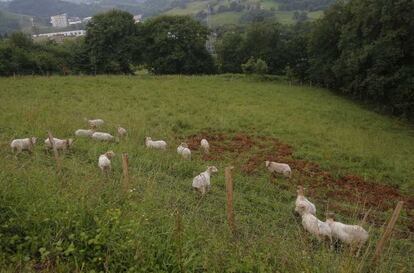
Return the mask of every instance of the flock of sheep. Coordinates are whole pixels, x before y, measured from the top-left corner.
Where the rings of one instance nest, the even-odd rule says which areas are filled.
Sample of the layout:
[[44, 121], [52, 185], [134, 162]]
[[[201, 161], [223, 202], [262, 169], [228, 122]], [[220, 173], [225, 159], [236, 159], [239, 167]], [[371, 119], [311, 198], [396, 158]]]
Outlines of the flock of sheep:
[[[295, 212], [301, 216], [303, 228], [320, 240], [328, 238], [332, 245], [333, 239], [341, 241], [349, 245], [361, 247], [367, 240], [369, 236], [367, 231], [360, 226], [356, 225], [349, 225], [334, 221], [333, 216], [328, 214], [325, 223], [316, 217], [316, 207], [304, 195], [304, 190], [302, 186], [298, 186], [297, 193], [297, 198], [295, 204]], [[108, 133], [102, 132], [96, 132], [96, 128], [104, 124], [103, 119], [86, 120], [90, 127], [90, 129], [82, 129], [76, 130], [75, 135], [78, 137], [89, 137], [96, 140], [105, 141], [118, 141], [120, 137], [126, 136], [127, 130], [121, 127], [117, 127], [118, 136], [117, 138]], [[212, 175], [219, 170], [214, 166], [208, 166], [206, 170], [193, 178], [192, 187], [203, 195], [207, 193], [211, 186], [210, 180]], [[16, 139], [11, 142], [12, 151], [19, 153], [23, 151], [33, 152], [33, 148], [36, 143], [36, 137], [30, 137], [32, 138]], [[289, 164], [265, 161], [265, 165], [271, 175], [278, 174], [282, 175], [287, 178], [290, 178], [292, 172]], [[68, 150], [73, 145], [73, 139], [63, 139], [53, 138], [51, 143], [50, 139], [45, 139], [45, 144], [46, 148], [55, 148], [62, 151]], [[114, 151], [109, 151], [99, 156], [98, 161], [98, 165], [102, 172], [106, 173], [111, 170], [111, 160], [115, 155]], [[167, 143], [162, 140], [153, 141], [150, 137], [146, 137], [145, 144], [147, 148], [165, 150], [167, 149]], [[186, 143], [181, 143], [177, 148], [177, 153], [187, 160], [191, 160], [191, 152]], [[208, 154], [210, 146], [206, 139], [201, 139], [200, 146], [204, 153]]]

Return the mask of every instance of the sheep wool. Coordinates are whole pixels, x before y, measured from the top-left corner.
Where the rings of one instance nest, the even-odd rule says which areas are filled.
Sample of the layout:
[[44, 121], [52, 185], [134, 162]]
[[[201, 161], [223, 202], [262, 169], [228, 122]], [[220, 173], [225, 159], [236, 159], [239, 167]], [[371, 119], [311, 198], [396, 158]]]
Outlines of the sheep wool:
[[206, 171], [199, 174], [198, 176], [194, 177], [192, 184], [192, 187], [197, 190], [203, 195], [210, 189], [211, 185], [210, 179], [212, 174], [217, 173], [218, 171], [218, 169], [214, 166], [209, 166]]
[[318, 240], [323, 240], [321, 239], [328, 238], [331, 242], [332, 240], [332, 234], [330, 226], [326, 223], [321, 221], [314, 215], [308, 212], [306, 206], [300, 205], [298, 209], [302, 218], [302, 225], [304, 229], [310, 233], [318, 238]]
[[281, 174], [286, 177], [289, 178], [291, 177], [291, 169], [289, 165], [284, 163], [279, 163], [275, 162], [265, 161], [265, 164], [269, 172], [272, 173]]
[[146, 147], [148, 148], [157, 149], [166, 150], [167, 146], [167, 143], [165, 141], [161, 140], [154, 141], [150, 138], [152, 137], [146, 137], [145, 142]]
[[208, 155], [210, 147], [208, 141], [206, 139], [202, 139], [200, 143], [200, 145], [206, 155], [207, 153]]
[[88, 122], [89, 126], [93, 128], [101, 126], [104, 124], [104, 120], [100, 119], [93, 119], [89, 120], [85, 118], [86, 121]]
[[[53, 138], [54, 144], [57, 150], [67, 150], [71, 147], [73, 143], [73, 139], [63, 139]], [[45, 144], [47, 148], [52, 148], [52, 146], [49, 139], [48, 138], [45, 140]]]
[[332, 237], [336, 238], [345, 243], [351, 245], [356, 245], [361, 246], [368, 240], [369, 236], [368, 232], [365, 229], [358, 225], [349, 225], [334, 221], [333, 218], [329, 218], [325, 221], [329, 226], [331, 229], [332, 233]]
[[302, 186], [298, 186], [297, 191], [297, 198], [295, 204], [295, 212], [300, 213], [299, 207], [301, 206], [301, 205], [305, 207], [307, 212], [311, 214], [316, 215], [316, 209], [315, 205], [308, 200], [304, 195], [304, 190]]
[[111, 170], [111, 160], [115, 155], [116, 154], [112, 151], [111, 151], [106, 152], [106, 153], [99, 156], [98, 163], [99, 168], [103, 171], [101, 172], [106, 172], [110, 170]]
[[177, 148], [177, 153], [183, 157], [183, 158], [187, 160], [191, 160], [191, 150], [189, 149], [187, 144], [185, 143], [181, 143]]
[[127, 130], [125, 128], [119, 127], [118, 126], [117, 131], [119, 136], [121, 137], [126, 136], [127, 132]]
[[75, 131], [75, 135], [78, 137], [91, 137], [92, 135], [95, 131], [92, 129], [79, 129]]
[[101, 132], [94, 132], [91, 137], [96, 140], [103, 141], [113, 141], [115, 140], [114, 136], [110, 135], [112, 134]]
[[30, 137], [32, 138], [17, 139], [13, 140], [10, 145], [11, 148], [13, 152], [21, 153], [23, 151], [27, 151], [32, 152], [37, 139], [36, 137]]

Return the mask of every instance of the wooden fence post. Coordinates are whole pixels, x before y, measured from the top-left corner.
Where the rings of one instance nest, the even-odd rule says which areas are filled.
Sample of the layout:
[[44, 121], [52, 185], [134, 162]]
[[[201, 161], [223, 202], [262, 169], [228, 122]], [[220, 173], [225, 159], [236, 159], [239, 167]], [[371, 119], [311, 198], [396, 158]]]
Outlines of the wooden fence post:
[[61, 168], [60, 160], [59, 155], [59, 154], [55, 145], [54, 139], [52, 134], [49, 130], [48, 132], [48, 138], [51, 145], [54, 153], [54, 157], [57, 165], [58, 172], [60, 172]]
[[122, 155], [122, 159], [123, 177], [123, 189], [126, 193], [128, 191], [129, 187], [129, 175], [128, 166], [129, 162], [128, 155], [127, 153], [123, 153]]
[[374, 262], [378, 262], [378, 260], [381, 256], [385, 245], [390, 238], [394, 228], [397, 220], [399, 216], [404, 203], [403, 201], [399, 201], [386, 228], [382, 236], [378, 242], [376, 248], [373, 260]]
[[227, 218], [228, 224], [232, 233], [234, 233], [236, 229], [235, 223], [234, 220], [233, 199], [233, 182], [232, 171], [234, 168], [233, 166], [225, 167], [226, 192], [227, 194]]

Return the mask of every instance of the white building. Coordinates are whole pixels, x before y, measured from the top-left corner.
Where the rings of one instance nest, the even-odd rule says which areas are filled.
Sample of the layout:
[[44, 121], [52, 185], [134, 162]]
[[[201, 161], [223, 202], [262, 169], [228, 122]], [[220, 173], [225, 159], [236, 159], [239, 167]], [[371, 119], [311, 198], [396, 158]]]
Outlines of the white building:
[[142, 14], [138, 14], [140, 15], [134, 15], [133, 20], [134, 18], [135, 23], [138, 23], [142, 21]]
[[82, 19], [83, 24], [84, 23], [88, 23], [92, 18], [93, 17], [86, 17]]
[[78, 37], [87, 35], [85, 30], [74, 30], [72, 31], [64, 31], [60, 32], [46, 33], [34, 35], [32, 37], [34, 38], [45, 37], [49, 38], [54, 37]]
[[51, 19], [51, 23], [53, 27], [61, 27], [59, 28], [67, 27], [68, 25], [68, 21], [67, 14], [62, 14], [60, 15], [52, 16]]

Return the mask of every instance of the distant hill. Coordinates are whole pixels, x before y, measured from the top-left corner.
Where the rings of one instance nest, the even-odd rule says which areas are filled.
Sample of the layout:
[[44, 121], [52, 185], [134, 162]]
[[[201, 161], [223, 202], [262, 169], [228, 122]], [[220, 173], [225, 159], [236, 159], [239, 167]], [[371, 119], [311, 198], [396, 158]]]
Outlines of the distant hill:
[[333, 4], [336, 0], [177, 0], [171, 3], [172, 7], [165, 12], [165, 14], [176, 15], [191, 15], [204, 22], [213, 28], [219, 26], [230, 24], [242, 25], [254, 21], [270, 20], [279, 22], [285, 24], [291, 24], [299, 21], [314, 20], [322, 16], [323, 10]]
[[15, 14], [5, 11], [1, 11], [0, 9], [0, 33], [1, 35], [19, 30], [26, 29], [31, 27], [31, 17], [17, 14]]
[[133, 14], [142, 14], [146, 17], [155, 16], [160, 14], [181, 15], [190, 15], [214, 28], [220, 26], [231, 24], [242, 25], [253, 21], [270, 20], [286, 24], [291, 24], [298, 21], [313, 20], [322, 16], [324, 10], [337, 0], [21, 0], [5, 1], [0, 0], [0, 10], [4, 11], [0, 15], [0, 33], [10, 32], [25, 29], [30, 29], [31, 24], [30, 17], [34, 18], [37, 26], [48, 24], [49, 17], [57, 14], [66, 13], [70, 16], [83, 17], [93, 16], [97, 13], [116, 8], [127, 11]]
[[9, 11], [15, 13], [28, 15], [40, 17], [49, 17], [57, 14], [66, 13], [70, 16], [74, 16], [85, 17], [90, 16], [100, 11], [101, 8], [99, 6], [92, 4], [77, 4], [59, 0], [14, 0], [8, 4], [7, 9]]

